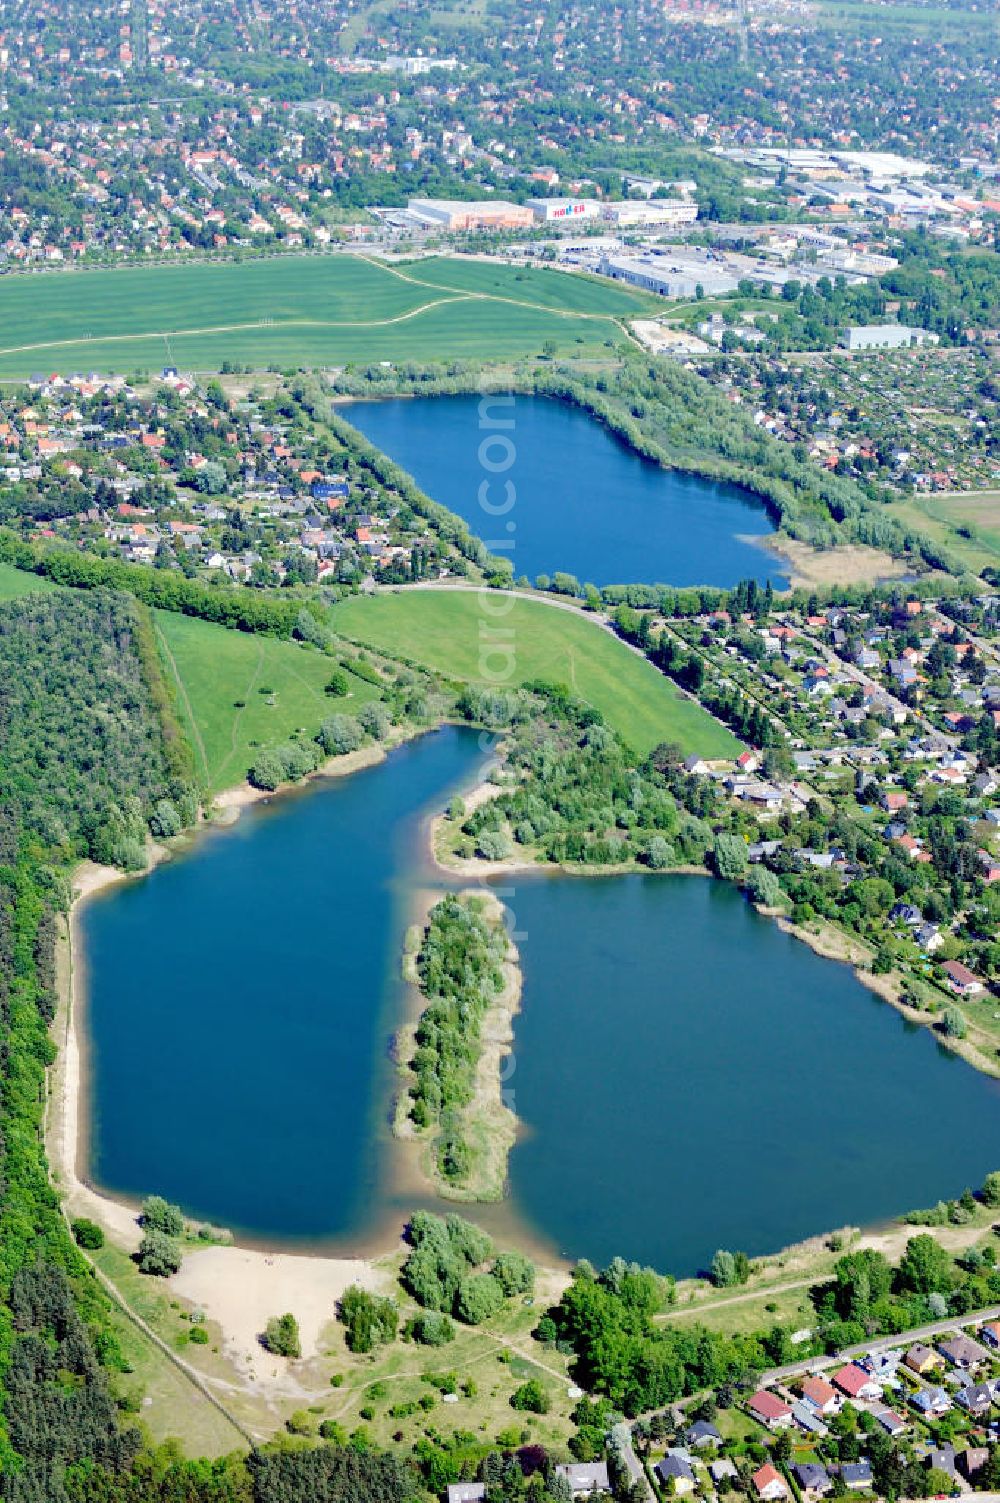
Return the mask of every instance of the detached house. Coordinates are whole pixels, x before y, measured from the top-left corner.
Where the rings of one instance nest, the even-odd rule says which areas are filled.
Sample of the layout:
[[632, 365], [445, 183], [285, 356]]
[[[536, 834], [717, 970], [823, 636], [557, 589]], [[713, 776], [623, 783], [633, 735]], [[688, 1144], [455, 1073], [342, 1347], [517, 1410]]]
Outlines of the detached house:
[[[968, 997], [977, 995], [984, 990], [984, 984], [974, 973], [961, 963], [957, 961], [945, 961], [942, 968], [949, 988], [959, 996]], [[939, 1350], [945, 1350], [939, 1344]]]
[[854, 1362], [845, 1366], [833, 1375], [833, 1384], [851, 1400], [871, 1400], [880, 1398], [883, 1390], [867, 1371]]
[[753, 1474], [752, 1482], [758, 1498], [774, 1503], [774, 1500], [786, 1499], [789, 1495], [788, 1485], [772, 1463], [767, 1463]]
[[760, 1390], [751, 1397], [748, 1407], [752, 1416], [769, 1429], [776, 1430], [788, 1427], [791, 1421], [792, 1411], [790, 1406], [774, 1394], [766, 1390]]

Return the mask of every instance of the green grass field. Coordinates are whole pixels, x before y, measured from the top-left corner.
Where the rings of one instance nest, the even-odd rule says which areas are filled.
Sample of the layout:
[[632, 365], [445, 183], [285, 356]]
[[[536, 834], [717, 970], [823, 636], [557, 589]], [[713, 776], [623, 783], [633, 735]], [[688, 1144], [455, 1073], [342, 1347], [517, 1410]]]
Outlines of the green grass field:
[[924, 495], [893, 504], [892, 513], [906, 526], [923, 533], [956, 557], [964, 568], [979, 573], [983, 568], [1000, 566], [1000, 491], [994, 490], [950, 495]]
[[30, 593], [57, 588], [47, 578], [17, 569], [11, 565], [0, 563], [0, 602], [21, 597]]
[[351, 696], [332, 700], [323, 691], [335, 665], [329, 658], [294, 643], [234, 631], [182, 615], [157, 610], [155, 614], [157, 633], [169, 676], [175, 688], [182, 719], [194, 749], [198, 774], [213, 793], [241, 782], [254, 759], [255, 746], [278, 744], [300, 727], [312, 735], [325, 717], [336, 712], [352, 713], [366, 700], [377, 697], [377, 688], [351, 677]]
[[36, 371], [93, 369], [126, 372], [175, 364], [199, 370], [218, 370], [224, 360], [255, 366], [318, 366], [352, 361], [517, 356], [539, 353], [546, 341], [578, 354], [603, 348], [605, 339], [621, 337], [615, 319], [640, 313], [650, 305], [645, 294], [563, 273], [436, 258], [389, 267], [357, 255], [282, 256], [242, 263], [212, 263], [61, 272], [41, 276], [13, 275], [0, 279], [0, 378], [24, 377]]
[[655, 668], [584, 616], [540, 601], [490, 595], [484, 602], [475, 591], [424, 590], [346, 600], [332, 609], [331, 622], [336, 631], [379, 650], [416, 661], [451, 678], [472, 682], [497, 678], [505, 665], [504, 653], [485, 661], [480, 628], [510, 632], [514, 667], [510, 682], [521, 683], [540, 677], [567, 684], [577, 694], [600, 710], [641, 755], [663, 740], [678, 742], [686, 751], [718, 758], [734, 756], [740, 743], [697, 704], [684, 696]]

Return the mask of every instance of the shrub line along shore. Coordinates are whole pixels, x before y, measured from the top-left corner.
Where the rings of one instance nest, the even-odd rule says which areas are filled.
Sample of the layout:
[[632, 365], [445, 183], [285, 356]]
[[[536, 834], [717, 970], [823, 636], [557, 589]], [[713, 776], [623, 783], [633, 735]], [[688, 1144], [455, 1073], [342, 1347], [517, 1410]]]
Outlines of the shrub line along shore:
[[[389, 1278], [379, 1261], [396, 1255], [398, 1243], [371, 1258], [295, 1255], [233, 1244], [207, 1246], [187, 1252], [181, 1271], [169, 1280], [170, 1292], [202, 1310], [222, 1328], [222, 1348], [241, 1381], [276, 1399], [308, 1393], [285, 1359], [263, 1352], [257, 1336], [276, 1309], [294, 1306], [301, 1329], [303, 1359], [317, 1354], [323, 1328], [332, 1323], [337, 1300], [351, 1283], [377, 1290]], [[123, 1197], [102, 1192], [81, 1177], [80, 1161], [88, 1130], [83, 1104], [86, 1052], [81, 1021], [86, 1005], [85, 969], [78, 923], [83, 905], [111, 886], [134, 878], [117, 870], [85, 861], [74, 873], [72, 906], [59, 946], [57, 974], [59, 1004], [55, 1025], [60, 1050], [51, 1075], [46, 1120], [46, 1143], [51, 1175], [67, 1214], [96, 1218], [117, 1246], [131, 1254], [141, 1240], [136, 1206]], [[513, 1018], [519, 1010], [522, 978], [516, 948], [511, 944], [504, 962], [505, 985], [484, 1020], [472, 1111], [483, 1115], [494, 1151], [486, 1188], [505, 1185], [507, 1154], [517, 1140], [518, 1120], [502, 1100], [502, 1066], [513, 1038]], [[905, 1004], [892, 978], [861, 970], [862, 945], [833, 929], [807, 930], [770, 910], [759, 910], [824, 958], [854, 965], [857, 978], [911, 1022], [928, 1025], [928, 1017]], [[551, 862], [462, 860], [440, 850], [440, 832], [447, 816], [438, 814], [429, 824], [432, 861], [441, 874], [474, 880], [514, 874], [619, 875], [635, 868], [617, 867], [578, 869]], [[423, 731], [422, 727], [325, 763], [308, 778], [344, 776], [384, 760], [389, 750]], [[243, 784], [222, 792], [214, 801], [215, 817], [204, 826], [232, 826], [250, 804], [276, 796]], [[419, 1171], [433, 1191], [453, 1199], [472, 1200], [471, 1194], [451, 1191], [430, 1170], [424, 1154]], [[491, 921], [502, 922], [503, 905], [495, 894], [480, 886], [461, 894], [487, 900]], [[992, 1074], [1000, 1073], [965, 1043], [945, 1041], [971, 1065]], [[151, 845], [144, 876], [173, 855], [169, 845]], [[467, 807], [495, 795], [498, 786], [484, 780], [466, 796]], [[785, 1262], [827, 1235], [820, 1233], [803, 1243], [765, 1256]], [[412, 1020], [396, 1035], [401, 1064], [405, 1069], [407, 1040], [412, 1041]], [[667, 875], [713, 876], [706, 866], [674, 867]], [[404, 957], [407, 979], [415, 982], [413, 938]], [[399, 1129], [400, 1101], [396, 1103], [397, 1136], [403, 1140], [420, 1135]], [[862, 1243], [884, 1236], [883, 1226], [866, 1231]], [[553, 1273], [566, 1274], [556, 1254], [548, 1258]], [[191, 835], [171, 844], [190, 844]]]

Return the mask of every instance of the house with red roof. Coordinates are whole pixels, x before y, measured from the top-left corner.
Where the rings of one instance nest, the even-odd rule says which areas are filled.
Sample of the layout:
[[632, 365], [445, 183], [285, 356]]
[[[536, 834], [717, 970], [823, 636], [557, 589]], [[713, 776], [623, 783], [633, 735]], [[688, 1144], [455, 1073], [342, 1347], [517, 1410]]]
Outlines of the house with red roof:
[[881, 1395], [882, 1391], [880, 1386], [867, 1371], [855, 1363], [850, 1363], [841, 1368], [832, 1378], [833, 1385], [851, 1400], [878, 1399]]
[[950, 989], [960, 996], [967, 997], [977, 995], [984, 990], [984, 984], [974, 973], [961, 963], [957, 961], [945, 961], [942, 968], [945, 974], [946, 982]]
[[842, 1401], [830, 1383], [818, 1376], [805, 1378], [801, 1387], [802, 1399], [817, 1413], [823, 1415], [834, 1413], [839, 1409]]
[[776, 1395], [766, 1390], [760, 1390], [749, 1399], [748, 1409], [754, 1418], [771, 1430], [786, 1428], [791, 1423], [792, 1411], [791, 1407]]
[[763, 1500], [775, 1500], [784, 1499], [789, 1496], [788, 1485], [772, 1463], [765, 1463], [758, 1471], [753, 1474], [752, 1481], [757, 1496]]

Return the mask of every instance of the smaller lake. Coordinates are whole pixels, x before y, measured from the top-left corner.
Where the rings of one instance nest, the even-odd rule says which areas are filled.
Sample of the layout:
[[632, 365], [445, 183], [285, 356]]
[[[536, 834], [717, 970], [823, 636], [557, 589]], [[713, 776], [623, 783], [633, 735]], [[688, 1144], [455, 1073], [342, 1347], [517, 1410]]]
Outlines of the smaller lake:
[[[789, 583], [779, 561], [751, 540], [768, 538], [775, 530], [762, 503], [740, 487], [666, 470], [639, 455], [584, 411], [548, 397], [517, 396], [509, 407], [491, 397], [487, 427], [482, 426], [477, 397], [425, 397], [354, 402], [337, 410], [375, 445], [408, 471], [427, 494], [463, 518], [475, 535], [512, 562], [515, 576], [566, 571], [597, 585], [637, 582], [730, 587], [749, 577], [782, 589]], [[500, 514], [489, 514], [479, 499], [483, 481], [487, 505], [504, 507], [513, 493], [514, 504]]]
[[510, 1157], [511, 1188], [519, 1210], [565, 1254], [604, 1264], [617, 1253], [683, 1276], [705, 1268], [718, 1246], [760, 1255], [841, 1225], [868, 1225], [976, 1186], [1000, 1160], [1000, 1082], [975, 1072], [859, 984], [848, 967], [824, 959], [756, 913], [735, 888], [719, 881], [682, 877], [550, 878], [517, 879], [513, 908], [524, 977], [523, 1009], [515, 1020], [514, 1064], [504, 1081], [526, 1133]]
[[473, 781], [484, 760], [475, 731], [448, 726], [395, 749], [386, 762], [341, 778], [315, 780], [304, 789], [247, 809], [232, 829], [203, 832], [189, 849], [142, 879], [116, 886], [83, 906], [79, 923], [86, 974], [87, 1091], [90, 1120], [89, 1171], [99, 1186], [135, 1198], [155, 1192], [181, 1204], [188, 1213], [255, 1238], [310, 1243], [367, 1231], [379, 1200], [393, 1070], [388, 1048], [406, 1000], [399, 959], [414, 887], [425, 871], [423, 817], [440, 809], [453, 789]]

